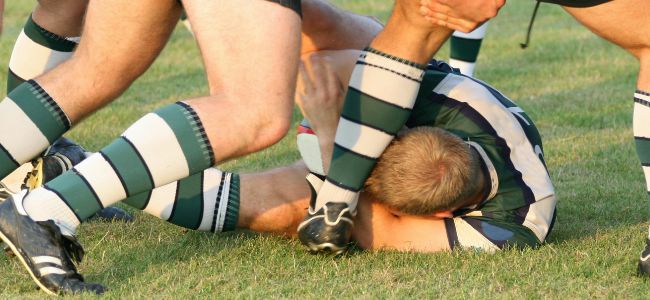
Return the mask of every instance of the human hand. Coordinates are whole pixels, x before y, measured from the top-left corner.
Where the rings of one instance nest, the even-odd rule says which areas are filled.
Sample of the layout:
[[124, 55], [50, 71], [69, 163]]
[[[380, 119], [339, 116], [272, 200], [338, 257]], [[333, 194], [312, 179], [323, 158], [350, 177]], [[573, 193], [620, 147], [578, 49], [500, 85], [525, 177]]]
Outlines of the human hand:
[[297, 85], [303, 87], [303, 91], [299, 91], [298, 104], [303, 114], [320, 140], [327, 141], [333, 141], [343, 104], [344, 88], [342, 83], [332, 68], [331, 58], [325, 55], [314, 54], [302, 60], [299, 69], [300, 74], [299, 79], [302, 82]]
[[420, 0], [420, 12], [430, 23], [467, 33], [472, 31], [491, 18], [495, 17], [501, 7], [505, 4], [505, 0]]

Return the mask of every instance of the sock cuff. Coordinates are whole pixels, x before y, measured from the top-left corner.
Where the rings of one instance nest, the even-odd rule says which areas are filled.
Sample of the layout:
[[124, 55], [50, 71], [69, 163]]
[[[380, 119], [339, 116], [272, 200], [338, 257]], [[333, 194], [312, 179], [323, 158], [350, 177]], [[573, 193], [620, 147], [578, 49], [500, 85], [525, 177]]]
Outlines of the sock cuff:
[[8, 94], [7, 98], [14, 102], [31, 120], [41, 131], [51, 144], [56, 140], [71, 127], [71, 121], [60, 106], [56, 102], [35, 80], [29, 80], [20, 85]]
[[650, 92], [647, 92], [642, 90], [636, 89], [635, 94], [639, 94], [647, 96], [650, 96]]
[[182, 101], [166, 106], [155, 111], [154, 113], [164, 120], [174, 133], [179, 144], [183, 151], [187, 160], [190, 174], [198, 173], [209, 167], [213, 166], [216, 162], [214, 153], [204, 127], [199, 117], [192, 107]]
[[222, 231], [231, 231], [235, 229], [238, 222], [239, 215], [240, 199], [240, 179], [238, 174], [232, 173], [229, 190], [228, 201], [225, 214], [225, 218]]
[[339, 186], [327, 179], [323, 184], [318, 192], [318, 195], [314, 209], [314, 211], [318, 211], [321, 208], [327, 203], [346, 203], [350, 208], [351, 212], [355, 212], [359, 192], [346, 189]]
[[634, 96], [634, 102], [645, 106], [650, 107], [650, 93], [636, 89]]
[[36, 23], [30, 15], [23, 29], [26, 35], [33, 41], [47, 48], [58, 51], [65, 52], [72, 52], [77, 45], [76, 42], [66, 37], [61, 36], [47, 30]]
[[[395, 63], [383, 66], [391, 69], [396, 68], [392, 71], [405, 71], [409, 73], [413, 72], [418, 73], [418, 71], [423, 72], [428, 67], [424, 64], [421, 64], [402, 58], [386, 53], [371, 47], [366, 47], [364, 50], [365, 53], [362, 54], [362, 58], [368, 59], [374, 56], [378, 56], [389, 59]], [[413, 68], [417, 70], [408, 70], [407, 66], [408, 67]]]

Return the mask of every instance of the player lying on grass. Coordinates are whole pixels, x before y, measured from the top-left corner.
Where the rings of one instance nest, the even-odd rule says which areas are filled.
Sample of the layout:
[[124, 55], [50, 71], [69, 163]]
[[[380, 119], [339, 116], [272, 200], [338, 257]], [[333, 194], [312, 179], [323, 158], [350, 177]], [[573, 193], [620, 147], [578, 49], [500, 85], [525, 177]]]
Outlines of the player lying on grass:
[[[562, 5], [564, 9], [587, 28], [601, 37], [621, 47], [638, 59], [639, 63], [639, 69], [636, 90], [634, 94], [633, 125], [633, 130], [637, 153], [641, 163], [645, 178], [648, 198], [650, 195], [650, 19], [646, 15], [650, 8], [650, 2], [645, 0], [543, 0], [541, 1]], [[481, 0], [466, 1], [462, 0], [421, 0], [422, 11], [431, 22], [457, 30], [469, 31], [482, 22], [494, 16], [505, 1]], [[650, 275], [650, 232], [638, 263], [638, 270], [641, 274]]]
[[[542, 147], [538, 132], [528, 116], [500, 93], [481, 82], [454, 73], [447, 64], [434, 62], [427, 71], [412, 114], [407, 123], [408, 127], [385, 153], [362, 195], [353, 236], [360, 246], [369, 249], [391, 249], [430, 252], [460, 247], [494, 250], [509, 246], [515, 247], [536, 246], [544, 241], [552, 225], [556, 201], [553, 188], [542, 159]], [[181, 180], [128, 198], [124, 202], [170, 222], [191, 229], [217, 232], [241, 228], [294, 236], [309, 207], [309, 189], [304, 180], [307, 170], [301, 163], [260, 173], [238, 175], [211, 168]], [[35, 223], [22, 209], [24, 194], [20, 194], [0, 205], [0, 235], [24, 263], [39, 285], [48, 291], [65, 292], [84, 290], [104, 291], [102, 286], [82, 282], [74, 266], [70, 253], [77, 253], [80, 247], [73, 237], [59, 234], [56, 218]], [[304, 62], [299, 101], [323, 149], [322, 158], [331, 154], [344, 91], [341, 83], [348, 79], [360, 50], [320, 52]], [[92, 210], [100, 209], [93, 193], [85, 193], [76, 199]], [[311, 174], [306, 178], [314, 190], [323, 182], [316, 174]], [[318, 166], [320, 162], [313, 163], [314, 153], [302, 152], [312, 166]], [[73, 173], [83, 173], [83, 164], [74, 168]], [[326, 162], [321, 168], [313, 167], [316, 172], [327, 170]], [[70, 287], [83, 284], [83, 289]], [[96, 178], [84, 178], [92, 183]]]

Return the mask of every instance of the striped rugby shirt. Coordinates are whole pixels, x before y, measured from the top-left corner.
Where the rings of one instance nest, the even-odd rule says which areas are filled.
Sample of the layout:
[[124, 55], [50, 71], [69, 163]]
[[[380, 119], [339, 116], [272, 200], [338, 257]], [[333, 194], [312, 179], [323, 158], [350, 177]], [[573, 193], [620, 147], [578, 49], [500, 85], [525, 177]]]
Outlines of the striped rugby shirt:
[[492, 87], [478, 80], [461, 75], [445, 63], [433, 61], [426, 71], [416, 103], [406, 124], [407, 127], [432, 126], [444, 129], [462, 138], [480, 154], [490, 175], [491, 189], [485, 200], [476, 207], [457, 211], [454, 219], [444, 219], [451, 247], [476, 248], [495, 250], [508, 246], [520, 247], [538, 245], [545, 240], [554, 219], [556, 202], [554, 189], [544, 162], [542, 142], [538, 131], [529, 116], [513, 102]]

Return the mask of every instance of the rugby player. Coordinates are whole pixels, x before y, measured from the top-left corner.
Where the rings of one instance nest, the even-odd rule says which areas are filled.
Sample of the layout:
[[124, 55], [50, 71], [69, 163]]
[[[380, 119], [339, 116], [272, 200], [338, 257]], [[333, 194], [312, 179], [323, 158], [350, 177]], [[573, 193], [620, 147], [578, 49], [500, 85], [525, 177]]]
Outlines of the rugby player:
[[[104, 208], [111, 203], [201, 171], [219, 162], [259, 150], [276, 142], [288, 131], [300, 46], [301, 5], [299, 0], [242, 1], [187, 1], [183, 3], [202, 53], [208, 79], [209, 96], [178, 102], [145, 117], [129, 129], [130, 138], [120, 137], [99, 155], [100, 164], [93, 163], [85, 170], [103, 176], [83, 175], [95, 179], [93, 192], [104, 199], [96, 204]], [[40, 154], [74, 124], [119, 96], [152, 62], [164, 45], [178, 19], [181, 9], [179, 1], [92, 1], [88, 4], [83, 24], [83, 35], [70, 58], [39, 77], [21, 84], [0, 103], [0, 127], [13, 129], [0, 131], [0, 177], [4, 177], [20, 165]], [[81, 193], [67, 189], [80, 179], [77, 175], [49, 183], [51, 193], [39, 188], [27, 197], [25, 208], [33, 219], [50, 218], [49, 212], [57, 212], [58, 225], [66, 235], [72, 235], [80, 220], [88, 219], [89, 207], [74, 199]], [[353, 18], [330, 7], [325, 18], [313, 16], [304, 24], [314, 32], [323, 32], [323, 40], [309, 40], [318, 48], [324, 44], [355, 46], [349, 41], [366, 43], [363, 30], [353, 30], [357, 23], [369, 22], [368, 18]], [[305, 0], [305, 15], [311, 7], [317, 11], [329, 6], [323, 1]], [[119, 174], [131, 174], [122, 180], [114, 181]], [[159, 145], [169, 145], [169, 151], [159, 151]], [[105, 167], [114, 168], [108, 176]]]
[[[88, 5], [88, 1], [70, 0], [40, 0], [30, 15], [14, 46], [9, 65], [7, 85], [8, 94], [18, 86], [28, 80], [39, 76], [71, 58], [80, 38], [85, 13]], [[364, 42], [376, 34], [381, 27], [371, 19], [343, 11], [321, 0], [306, 0], [301, 6], [309, 20], [303, 23], [303, 35], [302, 52], [320, 49], [360, 48], [365, 46]], [[124, 212], [116, 208], [108, 207], [100, 212], [100, 216], [108, 219], [128, 217]], [[72, 161], [60, 161], [62, 166], [78, 163], [82, 156], [69, 157]], [[354, 39], [342, 32], [340, 28], [351, 29], [357, 28]], [[136, 77], [120, 78], [127, 87]], [[0, 180], [5, 175], [1, 169], [11, 167], [3, 162], [0, 166]], [[128, 60], [115, 58], [115, 64], [129, 64]], [[54, 148], [65, 146], [67, 142], [53, 142]], [[5, 193], [8, 188], [4, 187], [0, 181], [0, 193]], [[23, 177], [25, 173], [19, 171], [13, 175]], [[4, 178], [4, 182], [12, 182], [13, 178]], [[56, 159], [56, 156], [47, 156], [47, 159]], [[95, 57], [90, 57], [90, 61], [95, 61]], [[41, 173], [45, 170], [37, 170]]]
[[[643, 0], [541, 0], [547, 2], [562, 5], [565, 10], [586, 27], [599, 36], [621, 47], [638, 59], [640, 65], [636, 89], [634, 96], [633, 130], [637, 153], [644, 172], [647, 193], [650, 198], [650, 19], [645, 15], [650, 9], [650, 2]], [[504, 4], [505, 0], [476, 0], [472, 1], [452, 0], [422, 0], [421, 12], [433, 23], [451, 28], [456, 30], [469, 31], [482, 22], [494, 16], [500, 7]], [[641, 275], [650, 275], [650, 232], [645, 245], [637, 266]]]
[[[535, 247], [544, 242], [552, 226], [556, 201], [552, 185], [544, 164], [541, 139], [532, 121], [522, 110], [500, 93], [484, 83], [461, 75], [445, 64], [433, 61], [428, 67], [406, 128], [384, 153], [361, 195], [353, 237], [362, 248], [428, 252], [467, 248], [493, 251], [507, 247]], [[342, 85], [351, 75], [360, 50], [321, 51], [305, 59], [300, 78], [297, 99], [318, 140], [313, 142], [320, 146], [322, 155], [302, 152], [313, 172], [307, 176], [308, 186], [303, 179], [308, 169], [301, 163], [253, 174], [232, 174], [212, 168], [178, 181], [129, 198], [124, 202], [177, 225], [192, 229], [217, 232], [242, 228], [294, 237], [310, 205], [310, 189], [318, 189], [323, 180], [314, 166], [322, 165], [320, 170], [327, 172], [329, 158], [334, 146], [334, 137], [345, 92]], [[57, 292], [56, 282], [74, 286], [81, 283], [69, 253], [63, 249], [37, 249], [49, 235], [43, 233], [44, 229], [57, 230], [53, 221], [33, 223], [22, 209], [23, 193], [0, 205], [0, 235], [29, 267], [30, 272], [45, 291]], [[25, 237], [17, 237], [13, 224], [18, 224]], [[79, 173], [84, 166], [78, 165], [74, 170]], [[79, 249], [78, 243], [68, 247]], [[100, 292], [104, 287], [93, 285]]]

